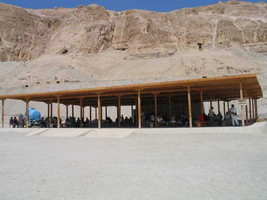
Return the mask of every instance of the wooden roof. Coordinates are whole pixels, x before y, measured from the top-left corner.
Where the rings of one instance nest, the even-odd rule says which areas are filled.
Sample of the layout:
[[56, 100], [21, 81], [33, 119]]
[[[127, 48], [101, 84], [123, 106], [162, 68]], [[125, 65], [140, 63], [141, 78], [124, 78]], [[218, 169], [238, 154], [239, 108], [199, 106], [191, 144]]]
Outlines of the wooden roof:
[[[192, 101], [199, 100], [199, 92], [203, 90], [203, 95], [204, 101], [215, 100], [232, 100], [240, 98], [240, 83], [242, 83], [244, 97], [246, 95], [258, 99], [263, 97], [262, 91], [259, 83], [256, 74], [247, 74], [243, 75], [230, 76], [207, 78], [171, 81], [167, 82], [161, 82], [142, 84], [125, 85], [117, 86], [82, 89], [48, 92], [6, 95], [0, 96], [0, 99], [11, 99], [36, 101], [45, 102], [56, 102], [56, 98], [60, 95], [60, 102], [67, 105], [74, 104], [79, 105], [79, 99], [83, 97], [83, 105], [96, 105], [97, 94], [101, 94], [101, 100], [109, 105], [116, 101], [117, 96], [121, 95], [125, 105], [130, 104], [128, 105], [134, 104], [134, 100], [137, 96], [137, 91], [141, 89], [142, 98], [152, 98], [153, 94], [157, 93], [159, 97], [171, 96], [175, 99], [187, 99], [187, 88], [190, 87], [192, 97]], [[130, 99], [127, 102], [126, 99]]]

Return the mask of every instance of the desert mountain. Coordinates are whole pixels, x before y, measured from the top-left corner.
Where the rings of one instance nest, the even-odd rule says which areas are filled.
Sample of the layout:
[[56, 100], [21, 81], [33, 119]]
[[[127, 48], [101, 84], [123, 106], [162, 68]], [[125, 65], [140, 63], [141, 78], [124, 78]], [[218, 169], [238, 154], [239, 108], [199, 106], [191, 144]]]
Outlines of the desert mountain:
[[[0, 93], [8, 93], [14, 91], [31, 91], [44, 89], [53, 85], [57, 81], [61, 81], [60, 89], [68, 89], [70, 84], [87, 83], [94, 84], [100, 82], [109, 85], [115, 82], [142, 82], [192, 78], [207, 76], [218, 76], [248, 73], [257, 73], [264, 92], [265, 99], [260, 101], [260, 115], [266, 115], [267, 74], [267, 4], [262, 2], [256, 3], [229, 1], [207, 6], [192, 8], [187, 8], [166, 13], [162, 13], [140, 10], [129, 10], [120, 12], [110, 11], [98, 5], [81, 6], [70, 9], [61, 8], [34, 10], [26, 9], [0, 3]], [[26, 90], [24, 85], [30, 85]]]

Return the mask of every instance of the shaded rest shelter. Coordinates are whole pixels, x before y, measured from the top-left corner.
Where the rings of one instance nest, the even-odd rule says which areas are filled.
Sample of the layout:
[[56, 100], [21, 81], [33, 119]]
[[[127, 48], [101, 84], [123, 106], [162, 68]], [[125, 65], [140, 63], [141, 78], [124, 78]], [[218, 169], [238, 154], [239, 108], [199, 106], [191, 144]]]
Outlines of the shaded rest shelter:
[[[165, 105], [164, 110], [168, 109], [169, 121], [172, 114], [176, 114], [180, 115], [184, 112], [188, 115], [189, 121], [189, 127], [193, 127], [193, 115], [204, 114], [204, 102], [210, 102], [211, 107], [213, 102], [218, 102], [218, 112], [220, 109], [220, 102], [223, 101], [223, 115], [226, 111], [226, 102], [229, 112], [229, 102], [233, 100], [240, 100], [241, 112], [242, 126], [248, 125], [248, 122], [255, 122], [258, 117], [257, 100], [263, 97], [262, 91], [259, 83], [256, 74], [243, 74], [245, 75], [226, 76], [209, 78], [205, 77], [198, 79], [191, 79], [163, 82], [157, 82], [149, 83], [92, 88], [47, 92], [3, 95], [0, 96], [2, 103], [2, 127], [4, 127], [4, 103], [6, 99], [21, 100], [26, 102], [26, 127], [28, 127], [29, 111], [29, 103], [32, 101], [48, 103], [48, 116], [53, 117], [53, 111], [52, 103], [57, 103], [58, 122], [57, 124], [60, 129], [60, 104], [66, 105], [66, 116], [69, 116], [67, 107], [72, 106], [72, 116], [74, 116], [74, 111], [73, 106], [80, 106], [80, 119], [84, 118], [84, 108], [89, 106], [90, 111], [89, 117], [91, 123], [91, 109], [94, 107], [97, 112], [98, 128], [101, 128], [102, 116], [102, 107], [115, 106], [117, 107], [118, 128], [120, 126], [121, 106], [132, 106], [132, 117], [135, 117], [135, 123], [138, 128], [142, 128], [141, 112], [153, 112], [156, 119], [158, 115], [158, 110], [161, 105]], [[137, 109], [133, 112], [133, 106]], [[157, 127], [157, 119], [154, 125]], [[246, 103], [248, 98], [249, 104]]]

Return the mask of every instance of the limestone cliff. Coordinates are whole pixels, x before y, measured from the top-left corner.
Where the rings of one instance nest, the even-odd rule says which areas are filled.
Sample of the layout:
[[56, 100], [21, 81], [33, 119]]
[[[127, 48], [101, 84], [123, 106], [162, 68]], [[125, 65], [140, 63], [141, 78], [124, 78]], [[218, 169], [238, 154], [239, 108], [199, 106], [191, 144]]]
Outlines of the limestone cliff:
[[45, 54], [58, 53], [67, 54], [73, 52], [78, 52], [84, 55], [89, 54], [101, 53], [108, 48], [112, 48], [116, 50], [128, 50], [128, 55], [143, 55], [148, 54], [163, 55], [169, 55], [186, 48], [197, 48], [199, 43], [203, 44], [203, 48], [224, 48], [229, 47], [235, 44], [240, 44], [246, 51], [267, 52], [266, 44], [261, 44], [267, 42], [267, 5], [263, 3], [248, 3], [235, 1], [195, 8], [187, 8], [166, 13], [161, 13], [139, 10], [131, 10], [120, 12], [109, 11], [102, 7], [97, 5], [81, 6], [79, 8], [67, 9], [61, 8], [50, 10], [29, 10], [4, 4], [0, 4], [0, 61], [25, 61], [37, 58]]
[[[129, 10], [120, 12], [110, 11], [98, 5], [81, 6], [70, 9], [61, 8], [34, 10], [25, 9], [5, 4], [0, 4], [0, 90], [6, 92], [15, 88], [22, 89], [26, 84], [30, 87], [46, 87], [58, 81], [62, 83], [76, 82], [87, 82], [91, 84], [97, 81], [106, 81], [107, 85], [113, 84], [109, 81], [134, 80], [141, 82], [145, 80], [158, 81], [171, 79], [194, 78], [249, 73], [257, 73], [264, 93], [264, 99], [259, 102], [261, 114], [267, 115], [266, 105], [267, 85], [267, 4], [261, 2], [257, 3], [231, 1], [212, 5], [194, 8], [187, 8], [166, 13], [162, 13], [140, 10]], [[69, 88], [62, 84], [62, 89]], [[203, 47], [199, 52], [199, 45]]]

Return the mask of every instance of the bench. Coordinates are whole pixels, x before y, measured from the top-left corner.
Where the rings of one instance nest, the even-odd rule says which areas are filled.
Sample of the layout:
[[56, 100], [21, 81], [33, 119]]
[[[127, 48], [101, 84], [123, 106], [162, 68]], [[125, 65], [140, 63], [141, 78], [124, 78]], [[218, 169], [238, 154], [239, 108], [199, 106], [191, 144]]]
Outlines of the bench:
[[204, 127], [208, 126], [208, 121], [204, 121], [202, 122], [198, 121], [197, 123], [197, 127]]

